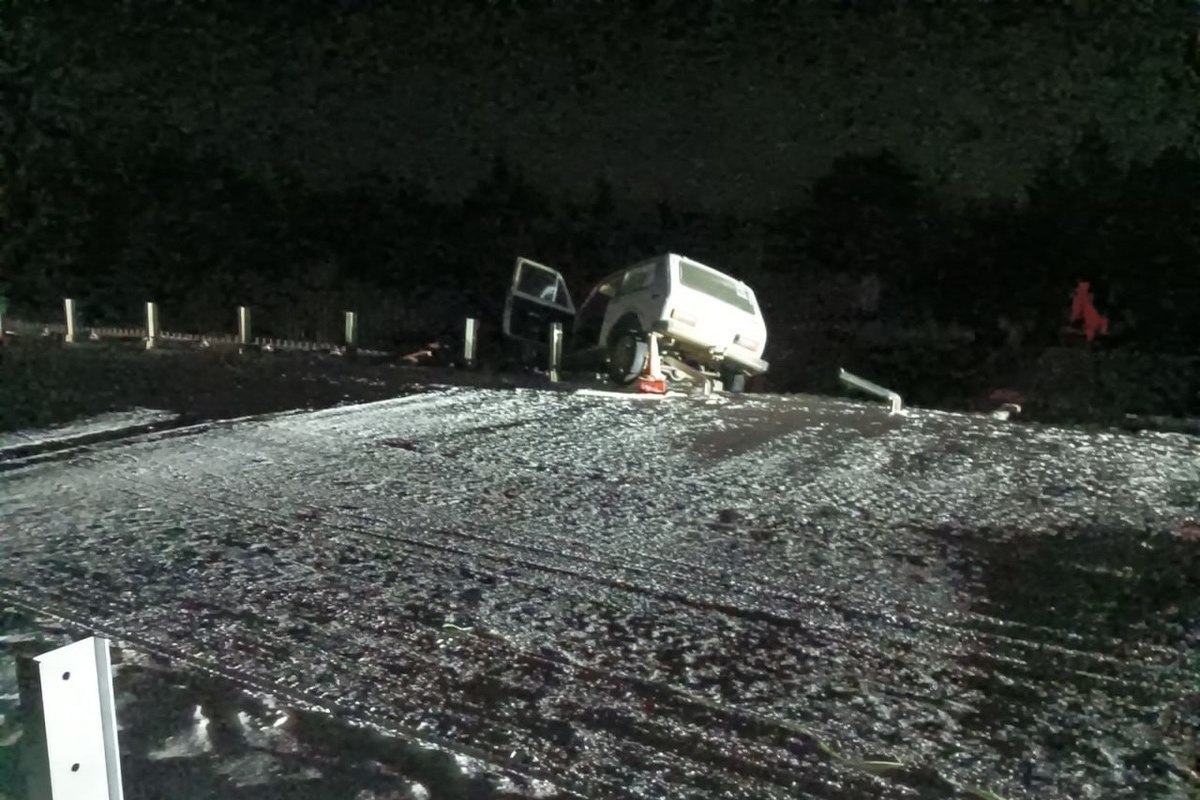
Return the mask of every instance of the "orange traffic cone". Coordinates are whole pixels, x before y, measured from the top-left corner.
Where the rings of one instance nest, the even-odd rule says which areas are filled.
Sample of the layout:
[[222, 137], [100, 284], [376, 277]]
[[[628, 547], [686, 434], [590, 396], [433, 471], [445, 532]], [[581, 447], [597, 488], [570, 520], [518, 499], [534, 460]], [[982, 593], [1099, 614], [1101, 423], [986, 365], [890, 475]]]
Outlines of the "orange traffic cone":
[[638, 392], [646, 394], [667, 394], [667, 382], [662, 370], [658, 347], [658, 333], [649, 333], [649, 350], [643, 370], [637, 379], [636, 386]]

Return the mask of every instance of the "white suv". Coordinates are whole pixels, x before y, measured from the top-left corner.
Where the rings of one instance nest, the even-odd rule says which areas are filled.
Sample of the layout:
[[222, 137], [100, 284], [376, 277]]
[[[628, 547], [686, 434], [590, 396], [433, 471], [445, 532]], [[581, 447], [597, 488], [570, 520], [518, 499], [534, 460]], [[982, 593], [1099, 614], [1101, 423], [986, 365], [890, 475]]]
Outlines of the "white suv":
[[566, 332], [564, 366], [579, 368], [605, 366], [612, 380], [623, 385], [632, 382], [642, 369], [648, 350], [648, 333], [659, 332], [662, 351], [704, 371], [719, 374], [727, 390], [742, 390], [746, 377], [764, 373], [769, 367], [762, 357], [766, 342], [766, 327], [753, 291], [745, 284], [708, 266], [675, 254], [666, 254], [637, 264], [610, 275], [598, 284], [576, 311], [561, 273], [523, 258], [518, 259], [504, 311], [503, 328], [505, 335], [537, 347], [546, 347], [549, 323], [561, 322]]

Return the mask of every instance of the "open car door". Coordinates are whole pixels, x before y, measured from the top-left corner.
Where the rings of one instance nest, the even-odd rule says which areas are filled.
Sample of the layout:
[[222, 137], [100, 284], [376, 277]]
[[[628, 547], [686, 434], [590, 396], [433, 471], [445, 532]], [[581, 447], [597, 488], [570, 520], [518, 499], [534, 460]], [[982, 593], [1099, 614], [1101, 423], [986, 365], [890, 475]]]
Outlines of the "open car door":
[[554, 269], [523, 258], [517, 258], [512, 284], [507, 296], [503, 318], [503, 332], [507, 337], [542, 346], [547, 346], [549, 326], [556, 321], [563, 324], [564, 334], [569, 335], [575, 315], [575, 308], [561, 274]]

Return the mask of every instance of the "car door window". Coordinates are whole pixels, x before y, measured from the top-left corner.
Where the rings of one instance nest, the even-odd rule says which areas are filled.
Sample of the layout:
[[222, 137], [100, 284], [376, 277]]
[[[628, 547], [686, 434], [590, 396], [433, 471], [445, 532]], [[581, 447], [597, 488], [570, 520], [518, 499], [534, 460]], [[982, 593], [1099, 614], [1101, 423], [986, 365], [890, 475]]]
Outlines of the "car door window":
[[553, 323], [569, 323], [575, 314], [575, 308], [562, 276], [555, 270], [524, 258], [518, 258], [513, 280], [506, 302], [503, 321], [503, 330], [506, 336], [541, 344], [545, 342], [547, 333]]
[[526, 265], [521, 271], [516, 289], [522, 294], [556, 304], [559, 300], [559, 276], [552, 271], [539, 269]]

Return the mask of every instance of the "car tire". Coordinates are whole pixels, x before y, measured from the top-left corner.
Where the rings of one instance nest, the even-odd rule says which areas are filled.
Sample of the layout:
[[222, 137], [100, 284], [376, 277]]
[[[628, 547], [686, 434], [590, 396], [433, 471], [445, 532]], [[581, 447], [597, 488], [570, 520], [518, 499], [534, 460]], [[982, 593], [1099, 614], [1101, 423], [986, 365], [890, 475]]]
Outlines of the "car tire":
[[732, 371], [721, 371], [721, 379], [724, 390], [729, 393], [741, 393], [745, 392], [746, 383], [747, 377], [745, 373]]
[[626, 386], [634, 382], [641, 373], [649, 353], [649, 344], [646, 336], [639, 331], [630, 329], [622, 332], [611, 339], [608, 348], [608, 372], [610, 380], [617, 385]]

